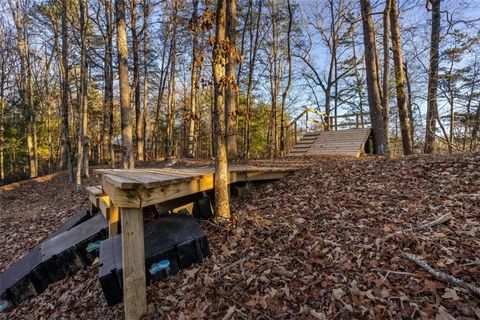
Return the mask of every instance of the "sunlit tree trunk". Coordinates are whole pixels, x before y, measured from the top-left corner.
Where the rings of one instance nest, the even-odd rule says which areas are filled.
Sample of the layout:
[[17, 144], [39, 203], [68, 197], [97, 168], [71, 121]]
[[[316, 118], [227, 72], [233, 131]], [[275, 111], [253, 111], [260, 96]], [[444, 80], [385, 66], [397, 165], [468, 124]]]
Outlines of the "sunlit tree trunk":
[[385, 126], [383, 120], [383, 110], [381, 104], [381, 98], [379, 90], [379, 76], [377, 70], [377, 57], [375, 47], [375, 36], [371, 5], [369, 0], [360, 0], [361, 6], [363, 29], [364, 36], [365, 58], [368, 96], [371, 122], [372, 126], [375, 153], [381, 155], [388, 154], [388, 145], [386, 137]]
[[128, 76], [128, 53], [126, 29], [125, 10], [125, 0], [116, 0], [115, 3], [117, 34], [117, 40], [118, 62], [119, 76], [120, 98], [121, 117], [123, 150], [124, 154], [123, 159], [123, 167], [127, 169], [130, 168], [134, 168], [134, 159], [132, 141], [132, 107], [130, 101], [130, 88]]
[[[406, 101], [405, 82], [405, 78], [400, 35], [400, 30], [398, 20], [398, 4], [397, 0], [390, 0], [392, 1], [390, 9], [390, 20], [392, 36], [392, 45], [394, 62], [395, 72], [395, 80], [397, 100], [397, 106], [402, 137], [403, 155], [409, 155], [413, 154], [413, 140], [411, 133], [409, 114]], [[386, 91], [383, 95], [387, 95]]]
[[237, 147], [237, 92], [238, 90], [235, 78], [235, 74], [237, 55], [238, 55], [236, 45], [236, 26], [237, 22], [236, 13], [236, 0], [227, 0], [226, 9], [226, 37], [228, 45], [227, 57], [226, 72], [227, 85], [225, 99], [225, 108], [227, 143], [227, 151], [229, 159], [236, 159], [238, 154]]
[[215, 41], [213, 53], [214, 98], [214, 112], [213, 114], [215, 146], [215, 176], [214, 180], [215, 190], [215, 215], [217, 219], [230, 219], [229, 197], [228, 186], [228, 164], [227, 159], [225, 113], [225, 67], [226, 53], [224, 50], [225, 45], [226, 23], [226, 0], [217, 0], [216, 17], [216, 26]]

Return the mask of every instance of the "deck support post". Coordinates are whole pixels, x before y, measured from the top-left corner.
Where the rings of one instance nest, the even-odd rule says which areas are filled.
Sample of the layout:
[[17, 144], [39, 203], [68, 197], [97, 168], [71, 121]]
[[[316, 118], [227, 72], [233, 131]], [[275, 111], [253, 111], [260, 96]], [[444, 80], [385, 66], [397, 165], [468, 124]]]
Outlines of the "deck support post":
[[125, 319], [130, 320], [135, 320], [139, 319], [147, 312], [146, 301], [146, 283], [145, 264], [144, 241], [144, 235], [143, 216], [141, 208], [121, 208], [122, 246], [123, 277], [124, 295], [124, 303]]

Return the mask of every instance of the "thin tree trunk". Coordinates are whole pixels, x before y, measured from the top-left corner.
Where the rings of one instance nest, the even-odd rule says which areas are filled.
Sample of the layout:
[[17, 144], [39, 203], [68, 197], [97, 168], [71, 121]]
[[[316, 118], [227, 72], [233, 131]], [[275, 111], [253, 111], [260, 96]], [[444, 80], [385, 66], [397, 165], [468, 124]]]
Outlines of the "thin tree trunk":
[[70, 182], [73, 182], [73, 169], [71, 155], [71, 144], [69, 132], [69, 93], [70, 89], [69, 80], [68, 53], [68, 22], [67, 18], [68, 10], [67, 0], [62, 0], [62, 18], [61, 22], [62, 30], [62, 49], [61, 56], [58, 57], [62, 78], [62, 93], [61, 97], [62, 125], [62, 168], [66, 168]]
[[413, 110], [413, 102], [411, 84], [408, 68], [408, 66], [406, 62], [404, 62], [404, 66], [406, 82], [407, 90], [407, 108], [409, 116], [410, 124], [410, 131], [411, 129], [410, 135], [412, 139], [412, 143], [413, 143], [412, 147], [414, 147], [414, 131]]
[[131, 0], [131, 25], [132, 45], [133, 67], [133, 79], [134, 95], [135, 117], [135, 124], [136, 132], [135, 141], [137, 160], [143, 160], [143, 137], [142, 130], [143, 126], [141, 104], [140, 77], [139, 54], [139, 38], [137, 30], [137, 0]]
[[375, 48], [375, 36], [371, 5], [369, 0], [360, 0], [361, 6], [365, 52], [365, 59], [367, 82], [368, 97], [369, 103], [370, 115], [372, 127], [375, 153], [381, 155], [388, 154], [388, 144], [386, 136], [385, 127], [383, 120], [383, 110], [381, 104], [381, 98], [379, 90], [379, 78], [376, 66], [377, 64], [377, 58]]
[[389, 26], [390, 20], [390, 12], [392, 5], [392, 0], [386, 0], [386, 2], [383, 17], [383, 29], [384, 33], [383, 38], [383, 56], [384, 60], [383, 62], [384, 66], [383, 71], [383, 93], [382, 97], [383, 117], [385, 128], [387, 143], [389, 142], [390, 112], [390, 104], [389, 106], [390, 96], [390, 56], [389, 50], [390, 32]]
[[236, 26], [237, 22], [236, 13], [236, 0], [227, 0], [226, 9], [226, 38], [228, 45], [227, 55], [226, 74], [227, 83], [225, 99], [226, 132], [227, 136], [226, 140], [227, 144], [228, 159], [236, 159], [238, 155], [237, 144], [237, 132], [238, 128], [237, 119], [237, 83], [235, 79], [235, 73], [237, 56], [238, 54], [236, 44]]
[[79, 100], [79, 116], [77, 148], [77, 162], [76, 181], [77, 189], [81, 188], [82, 179], [82, 175], [88, 177], [88, 152], [87, 123], [88, 119], [87, 116], [88, 94], [88, 75], [86, 34], [87, 24], [86, 18], [87, 12], [87, 4], [86, 0], [79, 0], [80, 20], [80, 31], [81, 53]]
[[390, 0], [392, 1], [390, 9], [390, 20], [392, 36], [392, 45], [394, 62], [395, 72], [395, 77], [397, 100], [397, 105], [401, 131], [402, 138], [403, 154], [405, 155], [409, 155], [413, 154], [413, 140], [411, 133], [409, 114], [406, 102], [404, 66], [403, 63], [401, 42], [400, 35], [400, 30], [398, 20], [398, 0]]
[[27, 36], [28, 34], [26, 28], [27, 19], [24, 16], [25, 14], [20, 6], [19, 1], [8, 0], [14, 22], [17, 32], [17, 47], [20, 63], [20, 82], [19, 89], [21, 101], [23, 108], [26, 125], [27, 150], [28, 152], [29, 162], [30, 178], [38, 177], [38, 165], [35, 138], [35, 133], [36, 129], [34, 112], [33, 107], [33, 90], [30, 67], [29, 46]]
[[176, 69], [176, 62], [177, 20], [177, 0], [174, 1], [174, 6], [172, 30], [171, 49], [171, 53], [170, 76], [168, 86], [167, 116], [166, 145], [166, 158], [168, 159], [172, 157], [174, 152], [173, 147], [173, 133], [174, 127], [175, 109], [175, 105]]
[[225, 108], [225, 66], [226, 54], [222, 47], [225, 45], [226, 23], [226, 0], [217, 0], [216, 19], [216, 27], [215, 42], [213, 54], [214, 98], [214, 118], [215, 152], [215, 175], [214, 179], [215, 191], [215, 215], [217, 219], [230, 219], [229, 197], [228, 186], [228, 167], [226, 141]]
[[429, 2], [432, 6], [432, 28], [431, 35], [430, 58], [428, 88], [427, 115], [426, 128], [425, 147], [424, 149], [425, 153], [433, 153], [435, 148], [436, 123], [438, 115], [437, 98], [438, 77], [439, 59], [440, 25], [440, 21], [441, 17], [440, 12], [440, 6], [441, 0], [428, 0], [427, 7]]
[[191, 75], [191, 80], [190, 103], [190, 109], [187, 139], [187, 157], [191, 158], [195, 157], [197, 138], [195, 134], [196, 109], [197, 87], [198, 86], [197, 79], [198, 74], [197, 67], [197, 61], [198, 57], [197, 53], [198, 47], [197, 38], [199, 29], [200, 29], [198, 17], [198, 0], [192, 0], [193, 7], [191, 25], [192, 25], [191, 30], [193, 36], [192, 45], [192, 52]]
[[253, 79], [256, 62], [256, 60], [259, 44], [259, 39], [260, 25], [262, 13], [262, 0], [260, 0], [258, 4], [258, 10], [257, 17], [255, 25], [255, 36], [252, 29], [250, 30], [250, 34], [249, 36], [251, 49], [249, 55], [249, 66], [247, 86], [246, 108], [245, 123], [245, 135], [244, 139], [245, 147], [245, 151], [244, 158], [248, 159], [250, 156], [250, 118], [252, 101]]
[[[145, 160], [146, 154], [145, 148], [147, 135], [146, 128], [146, 119], [148, 111], [148, 21], [150, 13], [150, 7], [151, 5], [149, 0], [144, 0], [143, 5], [143, 16], [144, 20], [143, 39], [143, 65], [144, 69], [143, 94], [143, 109], [141, 113], [142, 117], [142, 129], [140, 133], [142, 142], [141, 148], [137, 148], [137, 152], [141, 152], [141, 159], [139, 155], [139, 160]], [[137, 127], [137, 138], [139, 133]]]
[[114, 112], [113, 89], [113, 34], [114, 28], [112, 14], [112, 9], [111, 0], [104, 0], [105, 22], [106, 27], [105, 38], [104, 67], [104, 107], [106, 118], [104, 121], [105, 125], [104, 130], [108, 130], [108, 134], [105, 134], [104, 139], [104, 149], [108, 150], [108, 157], [110, 161], [110, 166], [114, 168], [115, 158], [114, 151], [112, 143], [114, 138]]
[[117, 34], [117, 43], [119, 76], [120, 98], [122, 133], [122, 141], [124, 150], [123, 163], [123, 167], [127, 169], [134, 168], [134, 159], [132, 143], [132, 107], [130, 101], [130, 88], [128, 76], [128, 51], [126, 30], [125, 7], [125, 0], [116, 0], [115, 3], [116, 16]]
[[290, 0], [287, 0], [288, 12], [288, 16], [287, 43], [287, 51], [288, 73], [287, 84], [282, 94], [281, 111], [281, 120], [280, 137], [280, 141], [281, 157], [285, 156], [285, 132], [286, 126], [285, 122], [286, 103], [286, 99], [291, 86], [292, 76], [292, 70], [291, 47], [291, 34], [293, 19], [293, 14], [291, 5]]

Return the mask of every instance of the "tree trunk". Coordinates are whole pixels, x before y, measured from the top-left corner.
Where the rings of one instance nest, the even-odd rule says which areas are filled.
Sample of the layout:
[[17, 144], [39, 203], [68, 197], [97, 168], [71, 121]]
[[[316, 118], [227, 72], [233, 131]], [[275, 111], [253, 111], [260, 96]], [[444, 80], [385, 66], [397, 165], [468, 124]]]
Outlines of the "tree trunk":
[[80, 31], [81, 53], [79, 100], [79, 115], [77, 151], [77, 166], [76, 179], [77, 189], [81, 188], [82, 179], [82, 175], [88, 177], [88, 143], [87, 132], [88, 128], [87, 124], [88, 118], [87, 110], [88, 100], [88, 76], [86, 32], [87, 32], [87, 23], [86, 19], [87, 11], [87, 4], [86, 0], [79, 0], [80, 20]]
[[[141, 152], [141, 158], [139, 154], [139, 160], [145, 160], [146, 154], [145, 148], [146, 146], [146, 139], [147, 135], [146, 128], [146, 119], [148, 111], [148, 21], [150, 13], [150, 8], [151, 4], [149, 0], [144, 0], [143, 5], [143, 16], [144, 20], [143, 39], [143, 65], [144, 69], [143, 94], [143, 109], [141, 113], [142, 117], [142, 129], [140, 130], [141, 140], [142, 143], [141, 148], [137, 148], [137, 152]], [[137, 138], [139, 133], [137, 128]]]
[[23, 109], [26, 124], [27, 152], [28, 150], [30, 178], [38, 177], [38, 166], [35, 136], [36, 127], [33, 103], [33, 93], [32, 76], [30, 68], [29, 45], [27, 35], [25, 14], [20, 6], [19, 1], [15, 0], [15, 5], [12, 1], [14, 0], [8, 0], [17, 32], [17, 47], [20, 63], [20, 81], [19, 90], [21, 102]]
[[112, 145], [114, 132], [114, 112], [113, 89], [113, 36], [114, 28], [112, 16], [111, 0], [104, 0], [105, 21], [106, 29], [104, 43], [105, 41], [104, 62], [104, 111], [105, 115], [104, 124], [104, 131], [108, 130], [108, 134], [104, 134], [104, 151], [108, 149], [108, 157], [110, 161], [110, 165], [113, 169], [115, 160], [114, 150]]
[[136, 153], [138, 160], [143, 160], [143, 136], [142, 131], [143, 127], [142, 118], [141, 102], [140, 98], [141, 94], [140, 87], [140, 78], [139, 55], [139, 37], [137, 31], [137, 0], [131, 0], [131, 25], [132, 45], [133, 67], [133, 79], [134, 95], [135, 117], [135, 123], [136, 133], [135, 137]]
[[390, 9], [390, 20], [392, 36], [392, 45], [394, 62], [395, 72], [395, 79], [397, 99], [397, 105], [401, 131], [402, 138], [403, 154], [405, 155], [409, 155], [413, 154], [413, 140], [411, 133], [409, 114], [406, 101], [405, 82], [405, 78], [400, 35], [400, 30], [398, 20], [398, 0], [390, 0], [392, 1]]
[[245, 122], [245, 133], [244, 141], [245, 145], [244, 150], [244, 158], [247, 159], [250, 157], [250, 117], [252, 101], [253, 79], [256, 62], [256, 60], [259, 44], [259, 39], [260, 25], [262, 13], [262, 0], [260, 0], [258, 6], [258, 10], [257, 17], [255, 25], [255, 35], [252, 27], [249, 34], [251, 50], [249, 52], [249, 65], [247, 85], [246, 109]]
[[375, 154], [382, 155], [388, 154], [388, 146], [383, 118], [383, 110], [381, 104], [381, 99], [379, 91], [379, 79], [376, 66], [377, 64], [377, 58], [374, 44], [375, 42], [375, 35], [370, 0], [360, 0], [361, 6], [363, 29], [364, 36], [365, 58], [368, 96], [371, 122], [372, 126]]
[[433, 153], [435, 148], [436, 120], [438, 116], [437, 99], [438, 76], [439, 60], [440, 24], [441, 15], [440, 14], [440, 6], [441, 0], [428, 0], [427, 7], [429, 2], [432, 6], [432, 28], [431, 35], [430, 58], [427, 104], [427, 109], [426, 132], [424, 152], [427, 153]]
[[412, 94], [411, 83], [408, 68], [408, 66], [406, 62], [404, 62], [405, 77], [406, 81], [407, 91], [407, 108], [409, 116], [410, 124], [410, 135], [412, 138], [412, 148], [414, 144], [414, 131], [413, 110], [413, 99]]
[[195, 134], [196, 109], [197, 87], [198, 86], [197, 79], [198, 74], [197, 67], [197, 61], [198, 57], [197, 52], [198, 48], [197, 37], [199, 29], [200, 29], [198, 17], [198, 0], [192, 0], [193, 7], [191, 25], [191, 31], [193, 36], [192, 47], [191, 79], [190, 104], [190, 111], [188, 120], [189, 122], [188, 126], [187, 143], [187, 157], [191, 158], [195, 157], [197, 138]]
[[175, 105], [176, 69], [176, 64], [177, 26], [177, 1], [175, 0], [174, 3], [173, 14], [172, 33], [170, 57], [170, 76], [168, 86], [167, 116], [166, 140], [165, 150], [167, 159], [171, 158], [174, 154], [173, 146], [173, 133], [174, 127], [175, 109]]
[[122, 140], [124, 151], [123, 162], [123, 166], [125, 169], [134, 168], [134, 159], [132, 141], [132, 107], [130, 101], [130, 88], [128, 76], [128, 53], [126, 29], [125, 8], [125, 0], [116, 0], [115, 3], [116, 16], [117, 34], [118, 67], [119, 71], [120, 102], [122, 131]]
[[73, 182], [73, 169], [71, 155], [71, 144], [69, 132], [69, 93], [70, 89], [69, 80], [68, 53], [68, 26], [67, 13], [68, 9], [67, 0], [62, 0], [62, 18], [61, 22], [62, 30], [62, 49], [61, 56], [58, 57], [62, 79], [61, 109], [62, 113], [62, 168], [66, 168], [70, 182]]
[[288, 12], [288, 16], [287, 43], [287, 51], [288, 73], [287, 84], [282, 94], [281, 111], [281, 118], [280, 139], [280, 143], [281, 157], [285, 156], [285, 132], [286, 126], [285, 122], [286, 103], [286, 99], [291, 86], [292, 76], [292, 70], [291, 47], [291, 32], [293, 20], [293, 15], [290, 0], [287, 0]]
[[385, 128], [387, 143], [389, 142], [390, 120], [390, 104], [389, 106], [390, 98], [390, 55], [389, 51], [390, 31], [389, 27], [390, 19], [390, 12], [392, 5], [392, 0], [386, 0], [386, 2], [383, 17], [383, 29], [384, 33], [383, 38], [383, 55], [384, 59], [383, 64], [384, 64], [383, 73], [383, 93], [382, 97], [383, 117]]
[[214, 180], [215, 190], [215, 215], [217, 219], [230, 219], [229, 197], [228, 186], [228, 167], [226, 141], [225, 108], [225, 67], [226, 53], [223, 49], [225, 45], [226, 13], [226, 0], [217, 0], [216, 19], [216, 28], [215, 41], [213, 53], [214, 98], [214, 118], [215, 152], [215, 176]]
[[228, 46], [227, 55], [226, 74], [227, 84], [225, 98], [226, 136], [228, 158], [233, 160], [237, 158], [238, 153], [237, 148], [237, 92], [238, 90], [235, 78], [236, 60], [238, 59], [237, 54], [238, 56], [236, 45], [236, 27], [237, 23], [236, 12], [236, 0], [227, 0], [226, 9], [226, 39]]

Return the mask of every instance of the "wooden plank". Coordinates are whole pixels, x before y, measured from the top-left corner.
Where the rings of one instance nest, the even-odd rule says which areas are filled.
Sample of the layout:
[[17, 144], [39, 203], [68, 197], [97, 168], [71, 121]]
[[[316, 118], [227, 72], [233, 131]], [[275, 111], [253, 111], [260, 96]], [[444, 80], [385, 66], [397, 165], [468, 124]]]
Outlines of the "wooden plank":
[[119, 225], [120, 217], [119, 208], [114, 206], [111, 202], [110, 211], [110, 213], [108, 221], [109, 223], [109, 237], [113, 237], [115, 235], [119, 234]]
[[144, 241], [143, 211], [139, 208], [121, 208], [122, 244], [123, 278], [124, 294], [124, 303], [125, 319], [139, 319], [147, 312], [146, 297], [146, 283], [145, 264]]
[[110, 211], [110, 197], [107, 195], [103, 196], [102, 195], [99, 199], [99, 208], [102, 213], [107, 220], [109, 219]]
[[103, 177], [105, 179], [110, 183], [118, 187], [125, 189], [132, 189], [140, 185], [141, 185], [141, 181], [131, 179], [122, 177], [119, 173], [111, 172], [104, 174]]
[[88, 198], [91, 203], [96, 207], [98, 208], [99, 206], [99, 202], [98, 198], [101, 196], [103, 191], [102, 190], [101, 185], [99, 186], [95, 186], [87, 187], [86, 189], [88, 193]]

